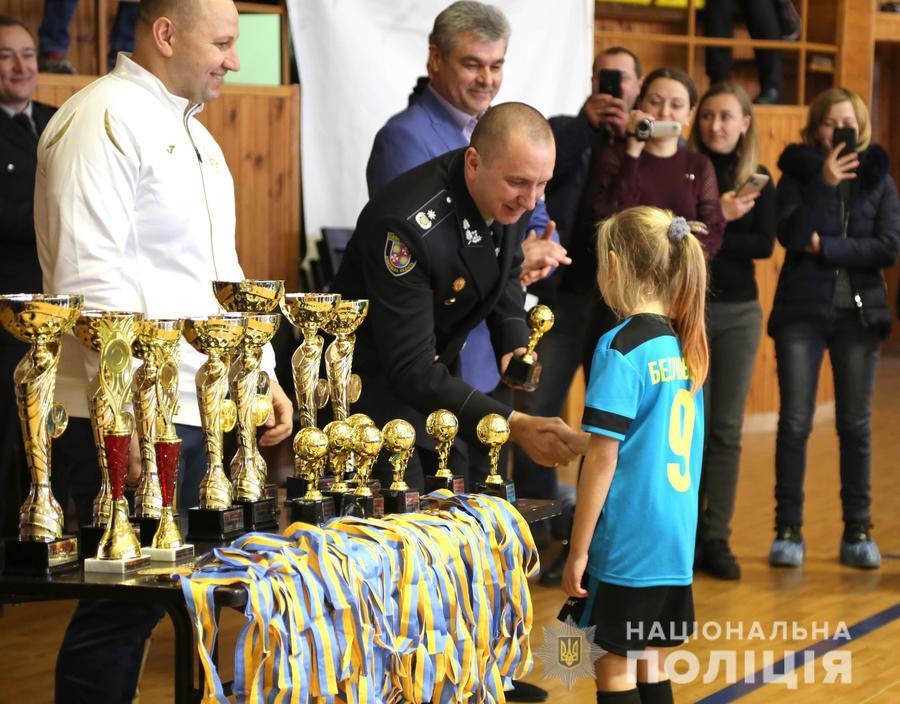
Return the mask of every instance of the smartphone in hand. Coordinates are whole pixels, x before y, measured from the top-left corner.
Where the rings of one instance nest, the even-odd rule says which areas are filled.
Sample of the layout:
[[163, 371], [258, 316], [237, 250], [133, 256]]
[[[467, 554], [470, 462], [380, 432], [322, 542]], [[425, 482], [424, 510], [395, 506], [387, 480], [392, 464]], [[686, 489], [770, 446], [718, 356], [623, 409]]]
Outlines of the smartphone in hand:
[[598, 73], [598, 93], [609, 95], [616, 98], [622, 98], [621, 82], [622, 78], [622, 71], [615, 69], [601, 69]]
[[748, 178], [736, 191], [736, 197], [742, 197], [760, 192], [771, 179], [768, 175], [757, 173], [753, 173]]
[[842, 157], [856, 150], [857, 144], [857, 129], [850, 127], [840, 127], [834, 129], [832, 139], [832, 147], [842, 144], [845, 145], [838, 157]]

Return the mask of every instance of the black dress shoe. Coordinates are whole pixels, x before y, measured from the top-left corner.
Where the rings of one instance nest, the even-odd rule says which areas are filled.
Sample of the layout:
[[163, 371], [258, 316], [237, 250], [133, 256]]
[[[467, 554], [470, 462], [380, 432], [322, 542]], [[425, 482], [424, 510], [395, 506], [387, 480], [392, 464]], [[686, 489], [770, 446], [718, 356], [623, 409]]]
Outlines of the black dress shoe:
[[761, 92], [753, 102], [756, 104], [764, 105], [769, 104], [780, 104], [781, 102], [779, 89], [774, 88], [766, 88], [761, 90]]
[[513, 689], [509, 690], [504, 693], [507, 701], [518, 702], [545, 702], [549, 696], [547, 691], [535, 685], [522, 681], [516, 680], [512, 680]]

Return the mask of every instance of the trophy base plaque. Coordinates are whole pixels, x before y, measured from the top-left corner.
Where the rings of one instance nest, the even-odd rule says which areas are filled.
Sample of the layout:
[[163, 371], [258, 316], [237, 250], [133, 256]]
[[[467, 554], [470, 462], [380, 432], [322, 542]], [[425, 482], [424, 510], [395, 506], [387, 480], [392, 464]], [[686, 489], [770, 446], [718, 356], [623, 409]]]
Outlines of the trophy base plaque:
[[420, 498], [419, 492], [412, 490], [391, 490], [383, 492], [384, 504], [384, 511], [386, 514], [419, 512]]
[[335, 515], [342, 515], [342, 509], [344, 497], [350, 495], [351, 491], [342, 492], [338, 492], [330, 490], [320, 489], [326, 498], [331, 498], [334, 506]]
[[142, 548], [149, 547], [152, 543], [153, 538], [158, 528], [160, 519], [148, 517], [131, 517], [130, 520], [133, 526], [139, 526], [139, 532], [136, 528], [140, 542]]
[[[79, 528], [79, 559], [83, 560], [96, 557], [99, 545], [106, 529], [102, 526], [86, 525]], [[144, 534], [142, 524], [136, 519], [131, 519], [130, 522], [135, 533], [142, 547], [151, 543], [155, 530], [148, 534]], [[158, 519], [154, 519], [158, 526]]]
[[279, 513], [276, 499], [269, 498], [265, 498], [257, 501], [239, 501], [235, 502], [235, 507], [242, 507], [244, 512], [243, 517], [243, 523], [245, 531], [259, 531], [268, 529], [277, 528]]
[[538, 388], [541, 370], [540, 363], [529, 364], [520, 357], [512, 356], [506, 370], [502, 376], [502, 381], [509, 387], [526, 391], [533, 391]]
[[293, 500], [286, 502], [286, 506], [289, 510], [290, 522], [301, 522], [316, 525], [322, 525], [335, 515], [335, 506], [334, 501], [331, 497], [327, 497], [321, 500], [315, 500], [311, 501], [300, 499]]
[[286, 480], [286, 497], [288, 500], [299, 499], [303, 497], [307, 492], [309, 483], [306, 477], [288, 476]]
[[143, 549], [141, 555], [130, 559], [107, 559], [87, 558], [84, 562], [84, 568], [85, 572], [90, 572], [122, 575], [144, 567], [149, 565], [150, 557]]
[[200, 540], [215, 541], [237, 536], [245, 531], [244, 524], [244, 510], [242, 506], [225, 509], [204, 509], [197, 507], [188, 510], [188, 532], [187, 539], [192, 540]]
[[460, 494], [465, 493], [465, 480], [463, 476], [459, 475], [454, 475], [449, 477], [433, 476], [425, 476], [425, 483], [427, 493], [440, 489], [446, 489], [455, 494]]
[[384, 497], [380, 495], [372, 496], [361, 496], [351, 493], [346, 493], [342, 501], [341, 512], [341, 516], [352, 516], [366, 518], [379, 518], [383, 517], [385, 512]]
[[142, 554], [148, 555], [151, 561], [158, 562], [174, 563], [188, 560], [193, 558], [195, 553], [193, 544], [186, 544], [176, 548], [142, 548]]
[[5, 540], [5, 561], [4, 574], [23, 574], [46, 575], [78, 567], [78, 553], [79, 545], [77, 536], [67, 535], [49, 542], [35, 541], [24, 541], [13, 539]]
[[501, 498], [510, 503], [516, 506], [516, 494], [514, 482], [504, 482], [499, 484], [478, 483], [477, 488], [477, 492]]

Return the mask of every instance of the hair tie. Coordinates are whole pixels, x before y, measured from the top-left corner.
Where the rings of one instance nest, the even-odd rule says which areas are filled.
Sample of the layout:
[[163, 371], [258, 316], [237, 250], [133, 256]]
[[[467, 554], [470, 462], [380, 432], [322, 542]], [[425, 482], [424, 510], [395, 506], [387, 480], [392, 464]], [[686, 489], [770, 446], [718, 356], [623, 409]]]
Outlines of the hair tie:
[[684, 217], [680, 216], [677, 216], [672, 219], [667, 232], [669, 238], [672, 242], [679, 243], [683, 240], [686, 235], [690, 233], [690, 226]]

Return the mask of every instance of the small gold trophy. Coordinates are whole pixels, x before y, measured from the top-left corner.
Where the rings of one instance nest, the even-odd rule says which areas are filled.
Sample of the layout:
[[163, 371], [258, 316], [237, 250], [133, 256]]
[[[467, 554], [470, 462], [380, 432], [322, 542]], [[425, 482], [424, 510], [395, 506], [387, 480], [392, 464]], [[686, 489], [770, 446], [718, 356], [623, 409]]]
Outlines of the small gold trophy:
[[300, 521], [306, 523], [321, 525], [334, 516], [334, 498], [324, 496], [319, 489], [319, 481], [323, 474], [328, 452], [328, 437], [323, 431], [311, 427], [301, 429], [296, 435], [293, 443], [297, 475], [304, 475], [308, 488], [306, 494], [301, 498], [286, 502], [290, 509], [290, 521]]
[[390, 461], [393, 467], [393, 480], [388, 491], [384, 493], [385, 513], [398, 513], [417, 512], [419, 508], [419, 491], [411, 490], [404, 480], [405, 471], [414, 451], [416, 435], [415, 430], [411, 423], [401, 419], [397, 419], [387, 422], [382, 431], [384, 446], [390, 454]]
[[[141, 321], [138, 326], [138, 334], [133, 346], [134, 353], [145, 362], [136, 372], [133, 387], [133, 403], [140, 442], [143, 471], [140, 485], [135, 496], [136, 515], [141, 525], [142, 537], [147, 531], [152, 537], [150, 546], [143, 550], [155, 561], [174, 562], [188, 559], [194, 555], [193, 545], [185, 544], [175, 519], [173, 510], [181, 444], [174, 427], [174, 417], [178, 407], [178, 370], [183, 321], [179, 319], [153, 319]], [[152, 517], [146, 515], [148, 505], [155, 507], [157, 487], [159, 494], [159, 516], [154, 530], [150, 532]]]
[[324, 431], [328, 439], [328, 466], [332, 475], [320, 481], [320, 486], [324, 494], [332, 498], [335, 512], [340, 514], [344, 496], [349, 492], [350, 488], [345, 479], [345, 474], [352, 448], [354, 429], [347, 421], [332, 421], [325, 426]]
[[223, 434], [235, 426], [237, 414], [234, 402], [227, 398], [229, 361], [239, 347], [247, 327], [247, 318], [244, 314], [227, 313], [206, 318], [190, 318], [185, 321], [184, 336], [191, 345], [209, 358], [196, 373], [197, 395], [207, 455], [208, 468], [200, 484], [200, 506], [189, 510], [188, 539], [223, 540], [244, 530], [243, 508], [232, 508], [232, 486], [223, 469]]
[[96, 341], [99, 352], [98, 393], [94, 396], [103, 415], [96, 418], [108, 469], [113, 503], [111, 516], [98, 546], [95, 558], [86, 558], [84, 570], [120, 574], [139, 568], [149, 562], [149, 555], [142, 554], [140, 540], [129, 519], [129, 507], [124, 495], [125, 479], [129, 464], [129, 448], [135, 428], [134, 417], [124, 409], [130, 397], [133, 372], [132, 346], [137, 335], [141, 314], [110, 311], [93, 320], [96, 338], [90, 337], [90, 347]]
[[488, 414], [479, 421], [476, 430], [479, 441], [489, 449], [490, 472], [484, 483], [479, 483], [477, 488], [478, 492], [497, 496], [515, 505], [516, 501], [515, 487], [513, 482], [507, 482], [501, 474], [499, 468], [501, 448], [509, 440], [510, 430], [508, 421], [499, 414]]
[[[345, 472], [345, 479], [351, 488], [355, 488], [361, 484], [362, 476], [358, 469], [358, 463], [355, 450], [352, 450], [348, 458], [347, 468]], [[362, 427], [375, 426], [374, 422], [368, 415], [361, 413], [355, 413], [350, 416], [347, 421], [355, 431]], [[380, 492], [381, 486], [379, 480], [368, 480], [370, 490], [376, 493]]]
[[324, 328], [327, 333], [335, 337], [334, 341], [329, 345], [325, 355], [328, 386], [335, 420], [347, 420], [349, 413], [349, 406], [360, 398], [362, 383], [359, 376], [351, 373], [353, 354], [355, 343], [355, 332], [365, 318], [368, 310], [368, 300], [345, 300], [340, 301], [333, 316], [325, 323]]
[[520, 355], [513, 355], [502, 377], [503, 382], [513, 388], [528, 391], [533, 391], [538, 387], [541, 369], [541, 365], [536, 359], [534, 353], [535, 348], [540, 338], [552, 328], [555, 320], [552, 312], [546, 305], [536, 305], [530, 310], [527, 321], [530, 329], [529, 339], [526, 352]]
[[458, 432], [458, 418], [451, 412], [442, 408], [431, 413], [426, 420], [426, 432], [434, 439], [439, 460], [439, 467], [435, 475], [425, 477], [426, 490], [430, 492], [440, 489], [447, 489], [457, 495], [465, 492], [465, 480], [463, 475], [454, 475], [449, 468], [449, 459], [451, 447]]
[[83, 298], [79, 295], [12, 294], [0, 296], [0, 322], [7, 331], [20, 341], [30, 344], [31, 348], [17, 365], [14, 374], [15, 390], [30, 480], [29, 494], [20, 508], [18, 539], [5, 541], [5, 572], [46, 574], [78, 566], [78, 541], [75, 536], [63, 535], [64, 514], [51, 489], [51, 440], [60, 436], [66, 427], [68, 419], [65, 407], [53, 402], [59, 357], [60, 337], [72, 327], [83, 305]]
[[291, 361], [301, 427], [316, 427], [317, 409], [324, 407], [327, 402], [328, 392], [327, 383], [319, 380], [319, 372], [324, 343], [323, 338], [317, 333], [330, 319], [334, 313], [340, 300], [340, 294], [306, 293], [290, 293], [283, 296], [282, 310], [291, 323], [302, 331], [304, 340], [293, 355]]
[[238, 450], [230, 465], [234, 488], [233, 492], [235, 503], [243, 505], [245, 513], [245, 529], [252, 530], [275, 527], [277, 523], [277, 485], [266, 485], [267, 468], [256, 442], [256, 429], [265, 423], [272, 410], [268, 397], [269, 375], [260, 369], [263, 347], [271, 341], [278, 329], [281, 319], [278, 309], [284, 293], [284, 282], [280, 280], [244, 280], [239, 282], [213, 281], [213, 290], [217, 299], [226, 311], [247, 314], [249, 324], [241, 345], [241, 354], [231, 371], [231, 396], [236, 405]]
[[369, 485], [369, 475], [380, 451], [383, 440], [381, 431], [373, 425], [362, 425], [354, 430], [352, 441], [352, 447], [356, 460], [358, 471], [358, 483], [354, 490], [344, 495], [341, 511], [342, 515], [370, 518], [384, 516], [384, 500], [382, 496], [373, 492]]

